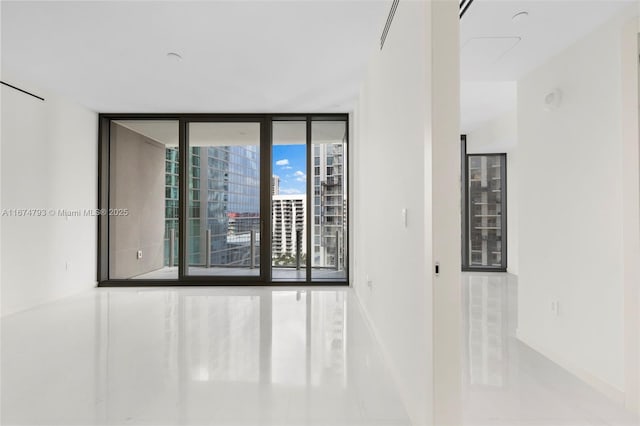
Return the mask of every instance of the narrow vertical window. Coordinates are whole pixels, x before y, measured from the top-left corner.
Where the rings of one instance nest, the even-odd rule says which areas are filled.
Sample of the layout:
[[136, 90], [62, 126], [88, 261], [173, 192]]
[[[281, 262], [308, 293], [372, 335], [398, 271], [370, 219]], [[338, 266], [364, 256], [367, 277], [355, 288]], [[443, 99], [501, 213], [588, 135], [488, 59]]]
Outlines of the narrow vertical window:
[[337, 281], [346, 279], [347, 257], [347, 182], [346, 178], [347, 166], [347, 127], [345, 121], [312, 121], [312, 150], [315, 167], [312, 181], [314, 196], [312, 200], [312, 213], [314, 217], [314, 222], [320, 225], [312, 227], [312, 250], [311, 255], [312, 281]]
[[466, 227], [466, 248], [464, 269], [473, 270], [486, 270], [505, 271], [507, 266], [506, 261], [506, 154], [473, 154], [467, 156], [466, 178], [467, 176], [466, 193], [467, 220]]

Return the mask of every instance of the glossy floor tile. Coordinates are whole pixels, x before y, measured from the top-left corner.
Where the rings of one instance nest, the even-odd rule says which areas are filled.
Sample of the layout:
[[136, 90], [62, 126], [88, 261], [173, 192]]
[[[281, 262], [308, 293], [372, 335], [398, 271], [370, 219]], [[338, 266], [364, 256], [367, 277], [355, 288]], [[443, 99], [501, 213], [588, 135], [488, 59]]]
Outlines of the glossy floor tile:
[[[4, 318], [1, 322], [1, 425], [331, 425], [409, 425], [408, 418], [352, 291], [347, 288], [305, 288], [229, 288], [97, 289]], [[517, 281], [513, 275], [464, 273], [462, 285], [463, 390], [461, 411], [466, 426], [638, 426], [638, 419], [515, 338], [517, 323]]]
[[519, 341], [515, 336], [517, 325], [517, 280], [514, 275], [498, 273], [463, 273], [462, 289], [463, 341], [463, 412], [465, 425], [535, 426], [577, 426], [612, 425], [639, 426], [640, 422], [622, 407], [614, 403], [551, 361]]
[[409, 421], [350, 289], [316, 289], [299, 291], [286, 289], [240, 288], [184, 289], [99, 289], [4, 318], [2, 322], [2, 424], [85, 425], [408, 425]]

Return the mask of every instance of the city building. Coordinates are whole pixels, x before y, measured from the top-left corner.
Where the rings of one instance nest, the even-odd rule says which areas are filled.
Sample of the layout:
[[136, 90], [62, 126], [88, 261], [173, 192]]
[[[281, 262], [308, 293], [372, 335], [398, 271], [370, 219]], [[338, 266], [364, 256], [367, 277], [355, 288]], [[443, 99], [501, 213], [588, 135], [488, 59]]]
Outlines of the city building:
[[[255, 159], [255, 148], [249, 147], [226, 146], [228, 147], [192, 147], [190, 154], [190, 187], [188, 227], [188, 247], [189, 265], [194, 266], [246, 266], [250, 265], [252, 245], [255, 252], [259, 241], [260, 216], [259, 207], [259, 195], [254, 184], [245, 184], [249, 180], [257, 181], [259, 168]], [[165, 255], [164, 266], [175, 265], [179, 255], [177, 242], [178, 234], [178, 150], [173, 147], [166, 147], [165, 223], [164, 250]], [[170, 243], [172, 235], [174, 240], [172, 248]]]
[[347, 216], [346, 203], [346, 182], [343, 175], [345, 152], [346, 145], [342, 143], [332, 143], [328, 144], [314, 144], [313, 149], [313, 189], [314, 193], [313, 204], [314, 217], [313, 244], [313, 264], [322, 267], [338, 267], [344, 264], [344, 251], [339, 250], [341, 241], [346, 234], [346, 220]]
[[192, 160], [190, 174], [193, 186], [190, 190], [189, 208], [193, 210], [189, 217], [190, 224], [189, 246], [189, 261], [191, 266], [249, 266], [251, 262], [251, 254], [260, 230], [259, 165], [256, 156], [257, 146], [203, 146], [190, 148]]
[[280, 181], [280, 177], [276, 175], [272, 175], [272, 189], [271, 194], [274, 195], [279, 195]]
[[306, 195], [300, 194], [292, 195], [274, 195], [272, 199], [272, 258], [275, 265], [282, 266], [295, 266], [299, 254], [302, 264], [306, 256], [306, 228], [305, 224], [306, 210]]

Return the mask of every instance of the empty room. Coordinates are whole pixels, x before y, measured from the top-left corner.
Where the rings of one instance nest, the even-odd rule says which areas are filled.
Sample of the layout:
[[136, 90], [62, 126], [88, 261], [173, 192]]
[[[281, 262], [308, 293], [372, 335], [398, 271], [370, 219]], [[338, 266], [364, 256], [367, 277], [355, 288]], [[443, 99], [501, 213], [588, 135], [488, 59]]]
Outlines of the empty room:
[[561, 426], [640, 425], [640, 2], [636, 0], [537, 0], [61, 1], [1, 1], [0, 288], [0, 423], [4, 425], [92, 425]]

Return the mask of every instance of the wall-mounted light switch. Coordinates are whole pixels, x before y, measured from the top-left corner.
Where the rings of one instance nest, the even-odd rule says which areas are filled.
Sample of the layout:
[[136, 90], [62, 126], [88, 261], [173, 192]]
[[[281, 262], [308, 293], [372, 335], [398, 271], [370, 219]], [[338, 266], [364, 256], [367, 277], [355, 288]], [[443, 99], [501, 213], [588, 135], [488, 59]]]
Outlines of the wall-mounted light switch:
[[138, 261], [140, 259], [142, 259], [143, 255], [142, 250], [138, 250], [137, 253], [137, 257]]

